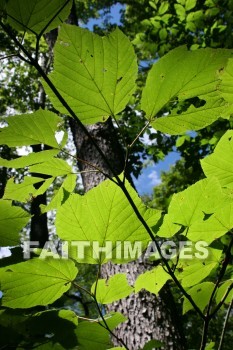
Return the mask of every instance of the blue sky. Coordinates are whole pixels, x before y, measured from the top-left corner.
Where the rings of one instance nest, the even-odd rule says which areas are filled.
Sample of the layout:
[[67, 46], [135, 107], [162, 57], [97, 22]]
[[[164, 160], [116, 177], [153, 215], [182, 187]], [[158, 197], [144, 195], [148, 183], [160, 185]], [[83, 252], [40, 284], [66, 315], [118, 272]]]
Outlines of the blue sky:
[[[110, 16], [112, 17], [111, 19], [108, 14], [108, 22], [109, 21], [113, 23], [120, 24], [120, 16], [121, 18], [120, 10], [124, 7], [120, 4], [116, 4], [112, 6], [111, 7], [111, 11]], [[107, 17], [102, 17], [101, 14], [102, 13], [100, 10], [100, 18], [98, 19], [90, 19], [88, 22], [88, 26], [87, 24], [88, 29], [93, 30], [93, 26], [96, 24], [100, 25], [104, 22], [104, 18], [106, 18]]]
[[135, 179], [134, 182], [139, 195], [147, 194], [151, 194], [155, 186], [160, 184], [160, 177], [161, 171], [168, 171], [171, 165], [173, 164], [180, 158], [178, 153], [176, 152], [170, 152], [165, 158], [163, 161], [159, 161], [158, 163], [151, 165], [143, 169], [141, 174], [138, 179]]

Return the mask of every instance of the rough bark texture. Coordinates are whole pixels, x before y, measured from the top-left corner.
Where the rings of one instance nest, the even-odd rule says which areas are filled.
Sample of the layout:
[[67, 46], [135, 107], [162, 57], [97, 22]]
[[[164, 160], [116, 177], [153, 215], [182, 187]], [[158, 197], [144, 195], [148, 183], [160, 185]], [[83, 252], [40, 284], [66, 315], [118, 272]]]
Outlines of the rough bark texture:
[[[157, 339], [163, 341], [165, 345], [163, 349], [170, 350], [185, 350], [183, 334], [179, 322], [179, 318], [172, 295], [166, 286], [158, 297], [145, 291], [132, 295], [127, 298], [108, 306], [106, 311], [115, 311], [122, 312], [128, 319], [128, 321], [120, 325], [115, 332], [127, 345], [130, 350], [136, 350], [142, 348], [146, 342], [152, 339]], [[78, 162], [80, 170], [85, 171], [82, 175], [85, 192], [89, 190], [105, 179], [104, 175], [100, 173], [90, 172], [85, 172], [94, 169], [88, 163], [92, 164], [103, 170], [107, 174], [111, 175], [105, 163], [101, 158], [89, 140], [78, 127], [73, 119], [71, 125], [74, 141], [77, 149], [77, 157], [82, 160]], [[123, 169], [124, 159], [122, 150], [119, 144], [115, 130], [110, 120], [104, 124], [96, 124], [87, 127], [92, 136], [101, 148], [114, 168], [116, 172], [120, 173]], [[133, 285], [137, 276], [152, 266], [137, 261], [123, 265], [117, 265], [109, 263], [102, 266], [102, 276], [106, 278], [116, 273], [125, 272], [129, 281], [129, 283]], [[121, 345], [116, 343], [113, 338], [114, 345]]]

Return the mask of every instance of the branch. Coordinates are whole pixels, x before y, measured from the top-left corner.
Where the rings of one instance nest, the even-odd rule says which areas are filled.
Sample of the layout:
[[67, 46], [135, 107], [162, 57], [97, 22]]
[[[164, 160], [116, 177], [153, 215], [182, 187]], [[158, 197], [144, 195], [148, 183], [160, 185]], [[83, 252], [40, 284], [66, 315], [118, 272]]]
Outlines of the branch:
[[105, 328], [111, 335], [113, 337], [119, 342], [127, 349], [125, 350], [129, 350], [129, 349], [125, 343], [124, 342], [124, 341], [117, 337], [112, 331], [109, 327], [105, 319], [101, 310], [98, 302], [95, 295], [90, 292], [73, 281], [72, 284], [77, 288], [87, 293], [94, 301], [97, 308], [99, 314], [102, 320], [104, 325], [98, 322], [98, 323], [100, 326]]
[[54, 20], [68, 4], [71, 0], [67, 0], [65, 3], [55, 14], [49, 21], [37, 36], [36, 49], [36, 59], [38, 59], [39, 49], [39, 42], [42, 36], [46, 30], [49, 26]]
[[233, 288], [233, 282], [228, 288], [225, 294], [215, 309], [211, 314], [211, 316], [210, 314], [211, 318], [214, 316], [224, 303], [230, 292]]
[[226, 330], [227, 324], [231, 311], [231, 310], [233, 303], [233, 299], [232, 299], [228, 309], [227, 312], [224, 323], [220, 339], [220, 341], [219, 345], [218, 350], [222, 350], [223, 342]]
[[141, 214], [138, 209], [125, 186], [123, 182], [115, 171], [107, 158], [101, 149], [72, 109], [65, 100], [56, 88], [46, 74], [38, 63], [23, 46], [5, 25], [1, 20], [0, 24], [3, 29], [28, 58], [30, 60], [30, 64], [35, 67], [38, 72], [48, 85], [70, 115], [74, 118], [81, 129], [96, 149], [104, 161], [115, 178], [119, 187], [121, 188], [133, 210], [134, 210], [135, 214], [142, 225], [145, 229], [151, 239], [155, 244], [157, 251], [158, 249], [159, 254], [171, 277], [184, 296], [187, 298], [200, 317], [205, 320], [205, 316], [189, 294], [185, 290], [175, 275], [167, 260], [164, 257], [162, 253], [159, 245], [154, 236], [154, 234]]
[[221, 301], [213, 313], [211, 313], [211, 310], [214, 297], [219, 285], [221, 281], [224, 276], [226, 269], [230, 261], [231, 255], [231, 249], [233, 245], [233, 236], [227, 249], [225, 256], [217, 281], [213, 290], [211, 294], [207, 309], [206, 315], [205, 316], [203, 329], [201, 345], [200, 350], [204, 350], [206, 345], [208, 333], [209, 324], [211, 320], [214, 315], [218, 310], [220, 308], [224, 301], [223, 302]]

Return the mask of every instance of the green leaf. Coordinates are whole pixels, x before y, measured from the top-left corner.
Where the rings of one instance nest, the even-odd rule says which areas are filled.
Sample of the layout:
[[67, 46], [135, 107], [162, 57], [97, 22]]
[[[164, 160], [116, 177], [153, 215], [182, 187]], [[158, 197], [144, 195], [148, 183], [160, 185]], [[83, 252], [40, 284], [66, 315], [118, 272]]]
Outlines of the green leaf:
[[157, 10], [157, 6], [156, 6], [155, 2], [151, 1], [149, 1], [149, 5], [156, 10]]
[[228, 195], [225, 194], [219, 184], [216, 178], [209, 178], [207, 179], [201, 180], [196, 183], [185, 190], [177, 194], [174, 194], [168, 209], [168, 213], [165, 217], [163, 223], [158, 232], [158, 235], [162, 237], [170, 237], [176, 233], [179, 229], [178, 225], [182, 225], [186, 227], [190, 227], [194, 223], [200, 221], [202, 222], [206, 214], [211, 214], [219, 208], [225, 204], [232, 202]]
[[[233, 283], [233, 279], [229, 280], [228, 280], [223, 283], [222, 284], [218, 289], [216, 294], [215, 299], [217, 304], [220, 303], [220, 302], [227, 292], [230, 287], [231, 287]], [[231, 301], [233, 297], [233, 288], [229, 293], [227, 297], [224, 302], [225, 304], [229, 304]]]
[[[105, 121], [110, 115], [114, 116], [121, 112], [125, 107], [135, 89], [135, 80], [137, 76], [137, 67], [136, 56], [128, 39], [118, 28], [109, 35], [103, 38], [85, 29], [75, 26], [64, 24], [61, 29], [54, 50], [54, 70], [49, 77], [55, 86], [69, 105], [84, 124], [92, 124], [99, 121]], [[47, 86], [47, 92], [55, 108], [61, 112], [67, 114], [67, 111]]]
[[197, 0], [186, 0], [185, 7], [186, 11], [190, 11], [192, 9], [196, 6]]
[[94, 295], [96, 289], [96, 298], [99, 303], [103, 304], [107, 304], [126, 297], [132, 293], [134, 289], [128, 284], [126, 276], [124, 273], [121, 273], [111, 276], [107, 279], [99, 279], [97, 283], [97, 289], [96, 287], [96, 283], [93, 284], [91, 290], [91, 291]]
[[222, 236], [233, 228], [233, 202], [227, 204], [219, 209], [208, 219], [203, 222], [197, 222], [192, 225], [189, 230], [187, 236], [189, 240], [196, 241], [203, 240], [210, 244], [213, 241]]
[[[202, 312], [203, 312], [209, 301], [215, 285], [211, 282], [204, 282], [197, 285], [196, 285], [188, 290], [188, 293], [192, 298], [195, 303], [199, 308]], [[184, 298], [183, 307], [183, 314], [193, 309], [193, 307], [189, 301], [187, 300], [189, 299]]]
[[180, 260], [180, 262], [177, 266], [177, 271], [176, 276], [177, 274], [178, 279], [182, 281], [182, 285], [184, 288], [193, 286], [200, 282], [208, 276], [215, 267], [219, 265], [222, 252], [223, 251], [211, 248], [208, 248], [208, 257], [205, 259], [198, 259], [198, 258], [185, 261], [186, 260]]
[[163, 1], [160, 6], [158, 11], [158, 15], [162, 15], [167, 12], [167, 11], [169, 7], [169, 3], [167, 1]]
[[[45, 180], [44, 178], [25, 176], [23, 182], [18, 184], [14, 182], [14, 178], [9, 179], [7, 182], [3, 198], [6, 199], [14, 200], [25, 203], [29, 202], [36, 194], [38, 190], [34, 187], [34, 184], [42, 182], [46, 181]], [[46, 182], [47, 186], [46, 186], [45, 190], [50, 186], [53, 180], [53, 178], [49, 179], [48, 178], [48, 182]]]
[[16, 206], [12, 206], [12, 202], [0, 199], [0, 247], [18, 245], [20, 241], [19, 233], [23, 227], [27, 224], [30, 218], [29, 214], [21, 208]]
[[58, 154], [59, 150], [53, 149], [49, 150], [39, 152], [31, 153], [28, 155], [20, 157], [15, 159], [9, 160], [1, 158], [0, 159], [0, 166], [2, 166], [10, 168], [23, 168], [30, 165], [42, 163], [50, 159]]
[[159, 237], [169, 238], [173, 236], [180, 230], [181, 226], [176, 223], [173, 223], [174, 217], [172, 213], [172, 209], [171, 208], [171, 213], [165, 214], [162, 225], [160, 227], [158, 231], [159, 232], [156, 232]]
[[[114, 330], [120, 323], [127, 321], [127, 318], [122, 314], [118, 312], [110, 312], [110, 313], [105, 315], [104, 317], [105, 321], [107, 324], [110, 330]], [[104, 325], [104, 323], [101, 317], [99, 317], [99, 323], [103, 325]]]
[[136, 293], [140, 291], [141, 289], [145, 289], [150, 292], [156, 294], [158, 294], [161, 289], [168, 280], [171, 279], [170, 275], [166, 272], [165, 271], [162, 266], [157, 266], [157, 267], [138, 276], [138, 277], [135, 283], [135, 291]]
[[[142, 94], [141, 107], [146, 113], [146, 117], [151, 121], [151, 124], [155, 129], [172, 134], [183, 133], [188, 130], [197, 130], [204, 127], [218, 118], [224, 111], [226, 104], [218, 93], [218, 85], [220, 81], [220, 77], [216, 72], [226, 65], [227, 60], [232, 54], [232, 50], [212, 49], [202, 49], [193, 51], [189, 51], [183, 46], [171, 51], [154, 64], [148, 75], [145, 87]], [[200, 100], [206, 103], [197, 108], [192, 105], [184, 112], [178, 113], [174, 112], [170, 115], [155, 119], [158, 112], [170, 102], [180, 102], [197, 96]]]
[[168, 34], [166, 28], [162, 28], [159, 32], [159, 36], [161, 40], [165, 40], [166, 39]]
[[72, 282], [76, 276], [78, 270], [75, 265], [71, 260], [65, 260], [50, 258], [44, 260], [37, 258], [25, 262], [14, 265], [12, 265], [1, 274], [1, 289], [3, 293], [2, 304], [4, 306], [14, 308], [29, 308], [38, 305], [47, 305], [52, 303], [63, 295], [70, 287]]
[[[48, 32], [57, 27], [68, 17], [71, 9], [72, 1], [62, 0], [49, 1], [45, 0], [9, 0], [7, 4], [7, 8], [8, 20], [11, 25], [17, 30], [30, 32], [38, 34]], [[59, 11], [59, 13], [54, 19], [54, 17]]]
[[32, 173], [44, 174], [49, 175], [55, 177], [65, 175], [72, 174], [72, 168], [65, 160], [57, 158], [53, 158], [45, 162], [38, 164], [33, 165], [29, 167], [29, 171]]
[[[78, 340], [78, 350], [106, 350], [111, 348], [111, 343], [109, 333], [103, 326], [104, 324], [102, 319], [98, 319], [91, 322], [84, 321], [79, 323], [77, 328], [76, 333]], [[112, 330], [120, 323], [125, 321], [127, 319], [123, 315], [117, 312], [117, 313], [112, 312], [112, 313], [105, 315], [104, 318], [110, 330]]]
[[109, 333], [106, 329], [101, 326], [96, 322], [89, 322], [85, 321], [79, 323], [76, 332], [78, 340], [78, 349], [81, 350], [104, 350], [108, 349], [111, 345], [109, 334]]
[[5, 119], [9, 126], [1, 129], [0, 136], [0, 144], [5, 144], [10, 147], [31, 145], [40, 144], [40, 143], [48, 145], [55, 148], [58, 148], [58, 144], [55, 137], [55, 132], [58, 126], [62, 119], [52, 112], [41, 109], [31, 114], [25, 114], [13, 116], [10, 116]]
[[[141, 253], [139, 248], [145, 249], [149, 240], [149, 236], [142, 225], [137, 218], [122, 190], [116, 184], [109, 180], [106, 180], [96, 187], [89, 191], [83, 196], [76, 194], [71, 194], [64, 204], [57, 210], [56, 225], [57, 233], [61, 239], [69, 241], [84, 242], [88, 245], [84, 250], [84, 255], [82, 256], [78, 247], [74, 247], [75, 249], [74, 258], [83, 263], [103, 263], [109, 260], [116, 262], [126, 262], [136, 259]], [[131, 186], [126, 181], [126, 186], [136, 206], [141, 214], [150, 226], [155, 225], [160, 216], [160, 212], [153, 209], [147, 209]], [[139, 251], [131, 255], [130, 251], [138, 241]], [[107, 247], [105, 252], [100, 252], [99, 248]]]
[[183, 21], [184, 20], [186, 16], [186, 12], [184, 7], [183, 6], [179, 4], [175, 4], [174, 7], [176, 11], [178, 18], [179, 16], [180, 21]]
[[222, 137], [215, 148], [214, 153], [208, 156], [201, 161], [201, 165], [204, 172], [207, 177], [214, 176], [219, 180], [221, 186], [226, 187], [233, 188], [233, 165], [232, 161], [233, 153], [233, 130], [228, 130]]
[[143, 350], [153, 350], [159, 348], [161, 348], [163, 344], [163, 343], [157, 340], [153, 339], [151, 340], [145, 344], [145, 347], [144, 345]]
[[209, 342], [205, 348], [205, 350], [214, 350], [215, 344], [215, 342], [211, 342], [210, 344]]
[[64, 180], [62, 184], [56, 193], [55, 193], [50, 202], [47, 206], [43, 205], [40, 205], [41, 211], [43, 213], [44, 213], [57, 208], [63, 204], [68, 197], [67, 194], [73, 192], [74, 189], [76, 185], [76, 181], [77, 177], [76, 174], [68, 174], [66, 178]]
[[212, 97], [210, 96], [205, 97], [206, 102], [204, 106], [196, 108], [192, 105], [185, 111], [180, 114], [176, 114], [175, 112], [171, 112], [168, 116], [161, 117], [156, 119], [151, 124], [158, 130], [164, 133], [167, 133], [171, 135], [183, 134], [185, 131], [192, 130], [199, 130], [211, 124], [219, 118], [225, 116], [225, 109], [226, 103], [222, 99], [217, 96]]

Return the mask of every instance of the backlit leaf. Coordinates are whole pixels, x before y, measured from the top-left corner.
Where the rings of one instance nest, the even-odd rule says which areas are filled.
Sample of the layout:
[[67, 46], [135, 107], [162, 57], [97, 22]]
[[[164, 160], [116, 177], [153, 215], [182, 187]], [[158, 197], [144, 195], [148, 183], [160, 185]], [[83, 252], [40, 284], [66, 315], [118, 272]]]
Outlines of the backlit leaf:
[[[61, 239], [76, 242], [79, 247], [74, 247], [75, 251], [74, 258], [81, 262], [96, 263], [103, 263], [109, 260], [117, 262], [125, 262], [136, 259], [141, 254], [140, 249], [144, 250], [149, 240], [149, 236], [145, 229], [137, 218], [135, 213], [129, 204], [124, 194], [120, 188], [110, 180], [107, 180], [102, 183], [88, 192], [83, 196], [76, 194], [71, 194], [64, 204], [57, 209], [56, 226], [58, 235]], [[131, 186], [127, 182], [127, 188], [136, 206], [141, 214], [150, 226], [155, 225], [160, 216], [160, 212], [153, 209], [147, 209]], [[82, 241], [87, 245], [82, 253], [81, 249]], [[138, 245], [139, 251], [135, 250], [135, 254], [130, 254]], [[100, 251], [101, 248], [105, 248], [105, 252]]]
[[41, 211], [43, 213], [44, 213], [57, 208], [67, 199], [67, 193], [72, 193], [76, 185], [76, 181], [77, 177], [75, 174], [68, 174], [64, 180], [62, 184], [56, 193], [55, 193], [50, 202], [47, 206], [43, 205], [40, 205]]
[[57, 158], [53, 158], [45, 162], [38, 164], [33, 165], [29, 167], [29, 171], [33, 173], [45, 174], [48, 175], [56, 177], [56, 176], [60, 176], [70, 174], [72, 173], [72, 168], [65, 160]]
[[1, 273], [1, 289], [3, 293], [2, 305], [13, 308], [29, 308], [38, 305], [47, 305], [52, 303], [60, 297], [70, 288], [72, 282], [76, 276], [77, 272], [75, 265], [71, 260], [67, 260], [48, 258], [44, 260], [37, 258], [11, 266]]
[[15, 159], [9, 160], [1, 158], [0, 159], [0, 166], [2, 166], [10, 168], [14, 168], [18, 169], [19, 168], [23, 168], [27, 166], [35, 164], [42, 163], [50, 159], [58, 154], [59, 150], [51, 149], [53, 150], [48, 150], [39, 152], [31, 153], [28, 155], [20, 157]]
[[[39, 191], [33, 185], [41, 182], [42, 184], [45, 180], [44, 178], [25, 176], [23, 182], [21, 183], [16, 183], [14, 182], [14, 178], [9, 179], [7, 182], [3, 198], [5, 199], [9, 199], [14, 200], [25, 203], [28, 202], [33, 199], [33, 198]], [[54, 179], [52, 178], [51, 178], [46, 181], [46, 187], [45, 185], [44, 190], [42, 193], [50, 186]]]
[[[216, 301], [216, 303], [219, 303], [226, 294], [230, 287], [232, 287], [233, 283], [233, 279], [231, 279], [229, 280], [224, 282], [218, 289], [215, 297]], [[233, 288], [232, 288], [225, 300], [224, 303], [226, 304], [231, 302], [233, 297]]]
[[[55, 0], [51, 1], [43, 0], [9, 0], [6, 8], [8, 16], [8, 21], [15, 29], [23, 31], [32, 32], [38, 34], [42, 31], [47, 27], [44, 33], [50, 31], [55, 28], [59, 26], [68, 16], [70, 12], [72, 1], [62, 0]], [[55, 18], [55, 16], [59, 11], [59, 13]]]
[[31, 114], [21, 114], [23, 115], [10, 116], [5, 119], [9, 126], [4, 128], [0, 129], [0, 144], [5, 144], [10, 147], [31, 145], [40, 144], [40, 143], [48, 145], [55, 148], [58, 148], [58, 144], [55, 137], [55, 133], [58, 127], [59, 122], [61, 122], [61, 118], [52, 112], [41, 109]]
[[218, 143], [213, 153], [205, 158], [201, 161], [201, 165], [205, 174], [207, 177], [214, 176], [219, 180], [221, 186], [226, 187], [233, 188], [233, 164], [232, 160], [233, 156], [233, 130], [228, 130], [222, 137]]
[[157, 234], [162, 237], [170, 237], [176, 233], [179, 229], [181, 225], [186, 227], [190, 227], [194, 222], [203, 221], [205, 214], [211, 214], [223, 205], [232, 201], [223, 191], [218, 182], [216, 178], [210, 178], [199, 181], [187, 189], [183, 191], [173, 195], [171, 202], [168, 209], [168, 214], [165, 216], [164, 221]]
[[12, 202], [0, 199], [0, 247], [18, 245], [20, 241], [19, 233], [23, 227], [27, 224], [30, 218], [29, 214], [21, 208], [17, 206], [12, 206]]
[[[118, 29], [112, 32], [109, 36], [101, 37], [85, 29], [65, 24], [60, 31], [54, 51], [54, 70], [50, 75], [50, 79], [66, 101], [83, 123], [88, 124], [106, 120], [111, 115], [116, 115], [124, 109], [135, 89], [135, 81], [137, 74], [137, 67], [136, 56], [130, 43], [127, 37]], [[61, 112], [67, 114], [67, 111], [47, 86], [47, 92], [55, 108]]]
[[180, 260], [177, 268], [177, 276], [179, 280], [181, 280], [183, 287], [189, 287], [193, 286], [197, 284], [207, 277], [215, 267], [219, 265], [222, 252], [221, 250], [214, 249], [208, 247], [208, 257], [205, 259], [195, 258], [186, 260]]
[[[210, 282], [203, 282], [191, 288], [187, 291], [188, 293], [192, 298], [195, 303], [199, 308], [202, 312], [203, 312], [209, 301], [211, 295], [214, 288], [214, 283]], [[189, 301], [187, 300], [189, 299], [184, 298], [183, 307], [183, 314], [193, 309], [193, 307]]]
[[[203, 49], [192, 51], [188, 51], [184, 46], [174, 49], [155, 63], [148, 75], [145, 87], [142, 94], [141, 107], [146, 112], [146, 116], [151, 122], [151, 124], [155, 129], [172, 134], [177, 134], [182, 133], [188, 130], [197, 130], [202, 128], [216, 120], [223, 112], [226, 104], [218, 93], [218, 86], [220, 82], [220, 76], [216, 73], [222, 70], [228, 59], [232, 54], [232, 51], [219, 49], [218, 50], [210, 49]], [[192, 105], [187, 110], [182, 113], [182, 111], [177, 114], [173, 112], [169, 115], [154, 119], [159, 111], [166, 106], [167, 103], [176, 101], [177, 98], [178, 102], [197, 97], [204, 102], [204, 106], [196, 107]]]
[[227, 204], [222, 207], [215, 212], [210, 218], [202, 222], [197, 222], [192, 225], [189, 230], [187, 236], [190, 240], [194, 241], [203, 240], [209, 243], [222, 236], [233, 228], [233, 202], [228, 204]]
[[161, 289], [167, 281], [171, 278], [169, 274], [164, 270], [162, 266], [157, 266], [157, 267], [138, 276], [138, 277], [135, 283], [135, 291], [136, 293], [140, 291], [141, 289], [145, 289], [152, 293], [157, 294], [158, 294]]
[[97, 283], [97, 289], [96, 287], [96, 283], [94, 283], [91, 290], [94, 295], [96, 289], [96, 298], [99, 303], [104, 304], [112, 303], [112, 302], [126, 297], [132, 293], [133, 292], [133, 288], [129, 286], [128, 282], [127, 281], [126, 275], [122, 273], [120, 273], [109, 277], [106, 281], [106, 279], [99, 279]]

